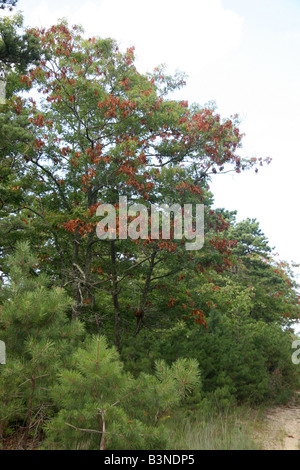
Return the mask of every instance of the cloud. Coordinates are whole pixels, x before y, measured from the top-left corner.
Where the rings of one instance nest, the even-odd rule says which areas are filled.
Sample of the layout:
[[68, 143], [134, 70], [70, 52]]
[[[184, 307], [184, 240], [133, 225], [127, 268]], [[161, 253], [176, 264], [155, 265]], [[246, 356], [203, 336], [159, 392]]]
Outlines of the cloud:
[[149, 2], [142, 2], [138, 0], [108, 0], [83, 2], [78, 8], [71, 8], [71, 2], [65, 2], [55, 9], [56, 2], [52, 3], [45, 0], [34, 7], [30, 14], [30, 24], [51, 25], [60, 17], [67, 17], [70, 23], [82, 24], [86, 31], [86, 35], [95, 35], [115, 38], [123, 49], [132, 45], [136, 46], [137, 64], [141, 71], [151, 70], [157, 65], [163, 63], [167, 64], [172, 72], [178, 69], [190, 74], [204, 69], [233, 51], [241, 41], [243, 20], [238, 14], [223, 7], [221, 0], [188, 0], [184, 2], [177, 0], [153, 0]]
[[56, 6], [55, 2], [52, 3], [48, 0], [44, 0], [37, 2], [32, 3], [22, 0], [17, 4], [18, 10], [23, 11], [25, 18], [25, 24], [29, 26], [36, 27], [48, 27], [54, 24], [56, 24], [58, 19], [64, 17], [68, 18], [72, 16], [71, 2], [62, 2]]

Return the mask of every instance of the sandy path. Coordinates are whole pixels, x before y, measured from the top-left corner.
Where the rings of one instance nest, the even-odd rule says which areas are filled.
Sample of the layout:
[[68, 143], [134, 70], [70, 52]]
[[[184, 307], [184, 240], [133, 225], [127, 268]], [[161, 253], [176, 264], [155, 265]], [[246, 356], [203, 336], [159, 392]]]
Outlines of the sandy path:
[[264, 422], [264, 429], [263, 433], [260, 433], [259, 440], [264, 450], [300, 450], [300, 406], [291, 405], [274, 408], [269, 410], [266, 415]]

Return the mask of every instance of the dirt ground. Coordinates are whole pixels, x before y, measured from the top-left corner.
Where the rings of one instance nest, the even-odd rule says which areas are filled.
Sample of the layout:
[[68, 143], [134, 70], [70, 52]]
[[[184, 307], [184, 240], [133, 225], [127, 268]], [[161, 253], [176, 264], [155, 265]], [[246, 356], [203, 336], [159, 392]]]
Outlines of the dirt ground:
[[[282, 406], [270, 409], [265, 416], [263, 424], [263, 429], [256, 438], [256, 439], [264, 450], [300, 450], [300, 408], [299, 399], [297, 399], [286, 406]], [[300, 392], [297, 392], [299, 397], [300, 397]]]

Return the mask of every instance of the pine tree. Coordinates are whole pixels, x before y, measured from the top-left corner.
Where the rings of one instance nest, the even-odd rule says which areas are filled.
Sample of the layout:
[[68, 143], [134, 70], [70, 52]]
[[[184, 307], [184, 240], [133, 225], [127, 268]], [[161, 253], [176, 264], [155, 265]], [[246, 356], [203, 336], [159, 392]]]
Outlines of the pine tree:
[[10, 11], [12, 11], [13, 7], [16, 6], [17, 2], [17, 0], [1, 0], [0, 3], [0, 9], [4, 10], [7, 9]]
[[71, 323], [68, 318], [67, 313], [70, 306], [70, 300], [66, 295], [63, 289], [51, 287], [51, 281], [44, 275], [39, 274], [37, 261], [30, 252], [30, 246], [26, 243], [18, 245], [15, 255], [9, 258], [10, 271], [9, 284], [3, 289], [2, 296], [3, 303], [0, 313], [0, 339], [6, 343], [7, 362], [0, 370], [0, 431], [11, 423], [18, 423], [23, 430], [23, 447], [26, 449], [29, 433], [33, 432], [37, 433], [46, 418], [53, 413], [53, 404], [50, 397], [49, 389], [55, 380], [58, 371], [69, 364], [69, 357], [83, 332], [83, 326], [78, 321]]
[[20, 34], [20, 30], [23, 26], [23, 16], [18, 13], [11, 18], [7, 17], [1, 18], [0, 25], [0, 59], [1, 67], [5, 66], [9, 68], [13, 66], [19, 71], [24, 73], [30, 64], [37, 64], [37, 62], [41, 57], [41, 50], [39, 42], [28, 30]]
[[46, 440], [43, 446], [48, 449], [79, 450], [77, 449], [96, 450], [131, 449], [166, 449], [167, 438], [164, 427], [160, 422], [175, 405], [199, 383], [198, 363], [194, 360], [179, 359], [170, 367], [163, 361], [156, 362], [156, 375], [140, 374], [139, 378], [134, 378], [123, 369], [123, 365], [115, 348], [108, 348], [105, 337], [94, 337], [86, 340], [85, 347], [77, 351], [73, 357], [73, 368], [62, 371], [59, 382], [53, 389], [53, 400], [61, 408], [58, 414], [46, 424]]

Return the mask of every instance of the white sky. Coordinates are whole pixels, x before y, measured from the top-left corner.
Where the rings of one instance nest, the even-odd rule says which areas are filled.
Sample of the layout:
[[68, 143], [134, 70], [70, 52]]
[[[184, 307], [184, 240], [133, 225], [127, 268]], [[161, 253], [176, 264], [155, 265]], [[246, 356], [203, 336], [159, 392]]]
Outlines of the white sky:
[[248, 172], [242, 175], [216, 176], [211, 188], [215, 196], [216, 206], [238, 211], [238, 219], [249, 217], [258, 219], [264, 232], [282, 259], [300, 262], [299, 235], [300, 226], [298, 205], [299, 197], [300, 149], [298, 141], [300, 137], [300, 91], [299, 87], [300, 65], [300, 0], [187, 0], [183, 2], [178, 0], [63, 0], [19, 0], [18, 9], [24, 11], [26, 26], [47, 26], [55, 23], [58, 18], [67, 17], [70, 24], [81, 23], [89, 36], [114, 37], [124, 49], [135, 44], [138, 59], [137, 66], [141, 71], [151, 70], [160, 63], [167, 63], [170, 72], [178, 69], [187, 73], [189, 77], [187, 85], [177, 97], [202, 104], [215, 99], [220, 113], [225, 117], [238, 112], [242, 120], [241, 130], [247, 134], [240, 155], [273, 157], [272, 164], [258, 173]]

